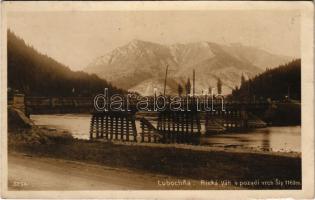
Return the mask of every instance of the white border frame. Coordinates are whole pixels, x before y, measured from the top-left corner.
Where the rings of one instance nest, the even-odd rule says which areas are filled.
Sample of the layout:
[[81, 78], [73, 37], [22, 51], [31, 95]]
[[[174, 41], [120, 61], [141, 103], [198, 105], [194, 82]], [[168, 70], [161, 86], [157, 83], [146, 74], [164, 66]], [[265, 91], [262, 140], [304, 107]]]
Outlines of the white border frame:
[[[310, 198], [314, 197], [314, 84], [313, 33], [314, 29], [313, 20], [313, 2], [284, 2], [261, 2], [245, 1], [241, 2], [233, 1], [229, 2], [205, 1], [191, 1], [151, 2], [147, 1], [143, 2], [132, 2], [127, 2], [2, 2], [1, 13], [1, 43], [1, 134], [1, 165], [2, 171], [1, 178], [2, 182], [1, 187], [3, 197], [8, 198], [121, 198], [128, 199], [132, 198], [151, 199], [218, 199], [271, 198]], [[129, 190], [83, 191], [8, 191], [7, 188], [7, 99], [7, 89], [6, 30], [6, 12], [11, 11], [72, 11], [70, 10], [91, 11], [118, 10], [122, 11], [131, 10], [300, 10], [301, 14], [301, 48], [302, 70], [302, 135], [301, 139], [302, 143], [302, 190], [211, 190], [207, 191], [203, 190], [159, 190], [158, 192], [153, 190]]]

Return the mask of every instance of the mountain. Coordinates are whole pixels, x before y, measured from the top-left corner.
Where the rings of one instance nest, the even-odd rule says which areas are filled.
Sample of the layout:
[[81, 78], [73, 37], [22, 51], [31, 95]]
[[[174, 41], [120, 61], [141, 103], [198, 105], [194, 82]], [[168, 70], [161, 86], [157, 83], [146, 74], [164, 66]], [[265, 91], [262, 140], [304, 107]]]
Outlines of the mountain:
[[223, 93], [230, 93], [234, 87], [240, 84], [242, 73], [247, 79], [261, 72], [266, 68], [271, 68], [288, 61], [292, 59], [284, 56], [275, 55], [259, 49], [238, 44], [227, 45], [223, 45], [210, 42], [205, 42], [182, 44], [165, 45], [139, 40], [133, 40], [127, 44], [116, 49], [102, 56], [97, 58], [84, 69], [85, 72], [94, 73], [101, 77], [122, 88], [145, 95], [153, 95], [153, 88], [157, 88], [159, 93], [163, 91], [164, 80], [166, 65], [169, 66], [166, 91], [167, 94], [177, 94], [178, 84], [184, 85], [189, 77], [192, 81], [192, 72], [194, 68], [196, 72], [196, 92], [208, 91], [209, 87], [215, 88], [219, 77], [223, 84]]
[[46, 55], [44, 55], [25, 43], [22, 39], [18, 37], [8, 29], [7, 36], [7, 45], [8, 49], [7, 53], [8, 59], [7, 58], [8, 72], [8, 87], [9, 95], [16, 90], [30, 96], [84, 96], [89, 97], [104, 92], [104, 88], [109, 88], [109, 93], [122, 93], [127, 92], [114, 87], [111, 84], [95, 75], [90, 75], [84, 72], [73, 72], [67, 67]]

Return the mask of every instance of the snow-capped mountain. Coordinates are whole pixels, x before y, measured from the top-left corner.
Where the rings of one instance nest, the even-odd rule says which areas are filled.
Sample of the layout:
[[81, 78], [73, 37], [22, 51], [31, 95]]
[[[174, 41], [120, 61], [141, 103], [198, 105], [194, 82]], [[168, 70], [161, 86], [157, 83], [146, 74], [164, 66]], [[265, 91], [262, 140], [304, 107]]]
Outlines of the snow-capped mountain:
[[159, 93], [163, 91], [164, 80], [166, 65], [169, 66], [166, 90], [168, 94], [177, 94], [178, 84], [184, 85], [189, 77], [192, 82], [192, 72], [194, 68], [196, 72], [196, 92], [208, 91], [209, 87], [215, 88], [219, 77], [223, 84], [223, 93], [226, 94], [230, 93], [232, 89], [240, 84], [242, 74], [247, 78], [252, 77], [261, 72], [266, 68], [272, 68], [291, 60], [289, 57], [275, 55], [259, 49], [238, 44], [224, 45], [209, 42], [205, 42], [182, 44], [176, 44], [168, 46], [150, 42], [138, 40], [134, 40], [126, 45], [118, 48], [96, 59], [86, 67], [84, 71], [95, 74], [111, 82], [118, 87], [138, 92], [143, 95], [152, 95], [156, 87]]

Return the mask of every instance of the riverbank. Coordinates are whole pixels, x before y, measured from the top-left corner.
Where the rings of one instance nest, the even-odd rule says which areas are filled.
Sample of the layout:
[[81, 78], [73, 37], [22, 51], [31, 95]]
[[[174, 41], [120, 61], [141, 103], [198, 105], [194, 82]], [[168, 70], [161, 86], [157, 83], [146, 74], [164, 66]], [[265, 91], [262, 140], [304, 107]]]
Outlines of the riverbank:
[[[94, 142], [72, 138], [70, 134], [53, 129], [34, 127], [34, 128], [16, 132], [10, 132], [8, 144], [9, 152], [25, 153], [35, 158], [41, 157], [75, 161], [105, 166], [115, 168], [131, 170], [140, 173], [150, 173], [176, 177], [180, 179], [184, 179], [216, 181], [229, 180], [238, 187], [240, 183], [247, 182], [247, 184], [242, 184], [242, 188], [253, 189], [301, 189], [301, 156], [297, 153], [271, 152], [253, 151], [249, 149], [227, 148], [207, 148], [198, 146], [192, 147], [186, 145], [136, 144], [117, 142]], [[288, 184], [276, 185], [276, 180], [289, 183]], [[270, 184], [263, 184], [266, 180]]]

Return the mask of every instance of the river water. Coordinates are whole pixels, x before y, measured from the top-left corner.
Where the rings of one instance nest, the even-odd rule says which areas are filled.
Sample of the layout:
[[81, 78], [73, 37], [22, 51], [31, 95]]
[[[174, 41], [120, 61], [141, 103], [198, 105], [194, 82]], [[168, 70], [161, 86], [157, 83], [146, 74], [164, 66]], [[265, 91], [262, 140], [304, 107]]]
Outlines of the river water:
[[[241, 133], [227, 133], [210, 136], [206, 136], [202, 135], [200, 142], [201, 145], [206, 145], [222, 147], [234, 147], [249, 148], [260, 149], [270, 151], [293, 152], [301, 152], [301, 126], [285, 126], [283, 127], [270, 127], [257, 129]], [[37, 125], [53, 127], [57, 129], [62, 129], [71, 132], [75, 138], [84, 139], [89, 139], [89, 132], [91, 115], [87, 114], [54, 114], [52, 115], [31, 115], [31, 118], [34, 122]], [[136, 120], [137, 133], [141, 132], [140, 127], [140, 122]], [[202, 127], [202, 132], [204, 129], [204, 124]]]

